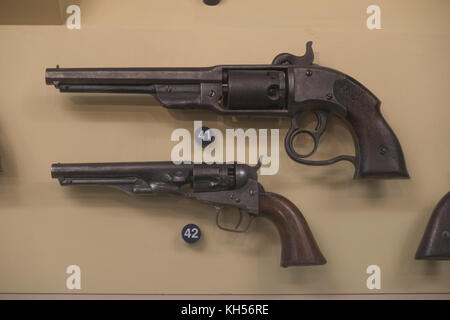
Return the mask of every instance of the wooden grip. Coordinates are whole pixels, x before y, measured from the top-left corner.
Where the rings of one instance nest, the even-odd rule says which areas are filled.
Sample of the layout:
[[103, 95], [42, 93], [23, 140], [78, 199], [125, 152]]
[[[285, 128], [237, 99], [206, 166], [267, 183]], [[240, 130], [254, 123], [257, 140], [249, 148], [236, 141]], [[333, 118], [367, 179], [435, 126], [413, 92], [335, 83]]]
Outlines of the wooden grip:
[[450, 192], [448, 192], [439, 202], [433, 211], [418, 249], [416, 253], [415, 259], [422, 260], [450, 260]]
[[260, 197], [260, 208], [261, 214], [274, 222], [279, 232], [281, 240], [281, 266], [286, 267], [298, 265], [321, 265], [326, 263], [326, 260], [322, 254], [304, 217], [297, 207], [290, 201], [282, 196], [274, 193], [263, 193]]
[[334, 87], [334, 93], [338, 101], [347, 108], [347, 120], [351, 127], [356, 149], [355, 178], [409, 178], [401, 146], [393, 131], [384, 119], [380, 111], [380, 101], [368, 90], [356, 81], [350, 78], [336, 80]]

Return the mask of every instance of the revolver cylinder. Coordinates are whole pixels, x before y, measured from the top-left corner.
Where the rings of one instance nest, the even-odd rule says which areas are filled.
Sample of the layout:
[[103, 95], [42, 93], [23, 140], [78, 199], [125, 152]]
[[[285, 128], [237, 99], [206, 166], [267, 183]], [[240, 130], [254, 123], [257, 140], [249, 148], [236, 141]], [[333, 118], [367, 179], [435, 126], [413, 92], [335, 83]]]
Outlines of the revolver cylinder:
[[256, 174], [252, 173], [252, 168], [246, 165], [238, 164], [218, 164], [212, 165], [200, 164], [196, 164], [193, 169], [192, 186], [194, 192], [206, 192], [230, 190], [240, 188], [244, 186], [250, 178], [257, 180]]
[[225, 97], [225, 104], [227, 108], [232, 109], [281, 109], [286, 107], [286, 95], [285, 74], [283, 71], [271, 70], [229, 70], [226, 74], [228, 79]]

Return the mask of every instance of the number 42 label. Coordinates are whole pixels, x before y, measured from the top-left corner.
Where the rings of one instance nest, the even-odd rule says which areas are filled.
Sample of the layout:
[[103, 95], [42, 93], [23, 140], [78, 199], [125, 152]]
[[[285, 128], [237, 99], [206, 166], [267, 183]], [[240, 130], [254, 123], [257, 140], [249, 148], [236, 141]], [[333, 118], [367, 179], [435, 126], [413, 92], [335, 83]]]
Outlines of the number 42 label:
[[201, 237], [201, 233], [200, 229], [197, 225], [193, 224], [187, 224], [182, 230], [181, 234], [184, 241], [186, 241], [188, 243], [193, 243], [197, 242], [200, 238]]

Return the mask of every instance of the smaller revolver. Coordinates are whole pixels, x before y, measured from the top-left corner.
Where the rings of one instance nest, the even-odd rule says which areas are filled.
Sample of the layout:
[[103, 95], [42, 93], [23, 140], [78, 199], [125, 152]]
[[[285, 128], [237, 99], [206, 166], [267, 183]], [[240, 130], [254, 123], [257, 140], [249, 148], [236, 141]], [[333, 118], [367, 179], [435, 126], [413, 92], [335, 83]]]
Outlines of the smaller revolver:
[[[113, 187], [131, 194], [171, 194], [195, 199], [212, 204], [216, 209], [216, 225], [225, 231], [246, 232], [255, 217], [266, 217], [272, 220], [279, 232], [281, 240], [281, 266], [285, 267], [297, 265], [322, 265], [326, 262], [303, 215], [292, 202], [278, 194], [266, 192], [257, 180], [257, 172], [261, 163], [254, 167], [243, 164], [234, 163], [230, 164], [182, 164], [176, 165], [171, 162], [134, 162], [130, 163], [97, 163], [75, 164], [53, 164], [51, 168], [52, 178], [57, 178], [62, 186], [75, 185], [101, 185]], [[234, 229], [227, 228], [219, 224], [221, 209], [225, 206], [231, 206], [237, 208], [240, 214], [239, 221]], [[247, 227], [240, 228], [244, 211], [249, 215]]]

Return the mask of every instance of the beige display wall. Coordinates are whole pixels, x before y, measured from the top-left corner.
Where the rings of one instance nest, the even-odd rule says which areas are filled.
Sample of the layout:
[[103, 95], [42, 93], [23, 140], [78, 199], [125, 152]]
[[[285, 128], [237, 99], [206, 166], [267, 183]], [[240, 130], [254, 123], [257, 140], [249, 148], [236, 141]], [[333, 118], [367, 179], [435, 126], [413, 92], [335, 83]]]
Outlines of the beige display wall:
[[[450, 263], [445, 261], [415, 261], [414, 255], [432, 210], [438, 201], [450, 188], [449, 116], [450, 42], [449, 1], [365, 1], [223, 0], [218, 7], [206, 7], [200, 0], [146, 1], [81, 1], [81, 30], [68, 30], [65, 25], [0, 25], [0, 152], [3, 171], [0, 176], [0, 293], [146, 293], [150, 294], [231, 293], [237, 294], [450, 293]], [[67, 67], [209, 66], [219, 64], [266, 64], [279, 52], [302, 54], [307, 40], [313, 40], [317, 64], [340, 70], [358, 79], [381, 99], [383, 115], [396, 132], [406, 157], [411, 180], [354, 181], [352, 164], [342, 163], [327, 167], [310, 167], [294, 163], [284, 152], [282, 140], [288, 129], [289, 119], [228, 118], [198, 111], [169, 111], [159, 106], [151, 96], [136, 96], [62, 94], [44, 83], [44, 69], [58, 64]], [[268, 220], [257, 220], [246, 234], [227, 233], [215, 228], [214, 208], [205, 204], [169, 196], [133, 197], [112, 189], [89, 187], [62, 188], [50, 175], [50, 165], [55, 162], [168, 161], [175, 142], [170, 141], [171, 132], [178, 128], [193, 129], [193, 120], [203, 120], [204, 125], [224, 131], [228, 128], [257, 128], [280, 129], [279, 174], [259, 177], [267, 190], [279, 193], [290, 199], [302, 210], [328, 262], [325, 266], [280, 268], [280, 236]], [[354, 151], [350, 136], [338, 119], [331, 119], [318, 156], [325, 157]], [[204, 234], [199, 243], [189, 247], [180, 237], [181, 228], [188, 223], [197, 223]], [[368, 30], [366, 8], [372, 4], [380, 5], [382, 30]], [[81, 290], [68, 290], [66, 269], [70, 264], [81, 267]], [[368, 265], [378, 265], [381, 270], [381, 289], [369, 290], [366, 285]]]

